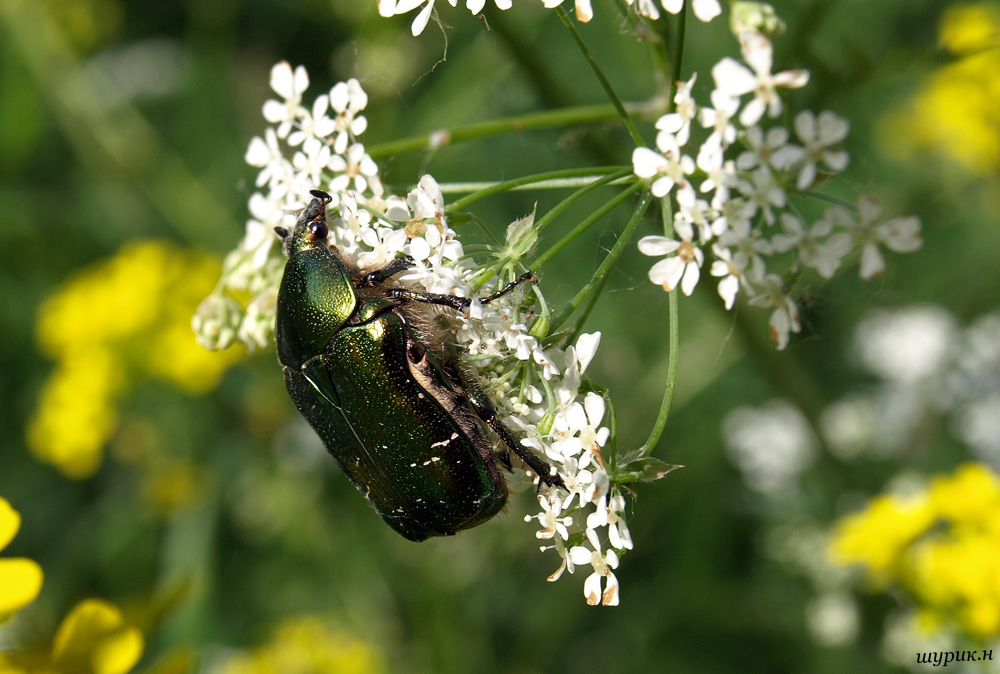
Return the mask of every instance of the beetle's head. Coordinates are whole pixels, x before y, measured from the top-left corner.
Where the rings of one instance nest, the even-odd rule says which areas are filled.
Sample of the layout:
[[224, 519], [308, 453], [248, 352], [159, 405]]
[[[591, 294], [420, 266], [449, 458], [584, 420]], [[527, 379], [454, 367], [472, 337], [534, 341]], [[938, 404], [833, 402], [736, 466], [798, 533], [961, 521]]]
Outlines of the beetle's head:
[[300, 213], [295, 225], [291, 231], [283, 227], [275, 227], [275, 231], [282, 239], [285, 252], [289, 257], [298, 252], [322, 245], [326, 245], [329, 229], [326, 220], [326, 205], [332, 201], [332, 197], [325, 192], [318, 190], [311, 190], [310, 194], [314, 197], [310, 202]]

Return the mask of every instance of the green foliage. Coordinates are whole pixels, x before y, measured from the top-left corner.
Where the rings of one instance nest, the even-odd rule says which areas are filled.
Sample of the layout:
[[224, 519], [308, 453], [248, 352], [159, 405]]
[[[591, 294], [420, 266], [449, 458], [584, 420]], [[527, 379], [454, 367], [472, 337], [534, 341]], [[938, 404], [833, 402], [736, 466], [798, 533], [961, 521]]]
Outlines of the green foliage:
[[[255, 172], [241, 161], [250, 138], [259, 132], [268, 71], [280, 59], [305, 64], [322, 91], [340, 79], [359, 77], [369, 93], [367, 144], [377, 145], [442, 128], [572, 104], [605, 103], [604, 93], [556, 16], [531, 2], [503, 14], [488, 5], [485, 23], [454, 12], [444, 33], [431, 24], [420, 39], [410, 38], [407, 18], [380, 19], [373, 2], [238, 0], [222, 3], [151, 3], [132, 0], [43, 1], [0, 4], [0, 400], [0, 493], [22, 514], [21, 530], [3, 555], [33, 558], [46, 573], [40, 597], [6, 626], [23, 645], [48, 644], [72, 605], [94, 595], [112, 601], [145, 630], [146, 648], [136, 671], [209, 671], [221, 648], [255, 649], [292, 624], [363, 655], [373, 668], [404, 672], [795, 672], [892, 671], [877, 653], [888, 604], [865, 600], [859, 640], [839, 649], [817, 645], [802, 618], [814, 588], [764, 550], [771, 525], [787, 517], [747, 488], [725, 458], [720, 422], [731, 409], [781, 396], [796, 402], [811, 423], [864, 376], [844, 356], [859, 318], [868, 308], [921, 302], [943, 304], [963, 322], [994, 308], [1000, 294], [997, 174], [975, 175], [924, 154], [899, 162], [878, 141], [879, 119], [906, 102], [936, 64], [933, 32], [944, 2], [774, 3], [789, 29], [777, 46], [776, 67], [807, 66], [814, 76], [804, 106], [833, 109], [851, 120], [849, 185], [873, 185], [888, 209], [919, 215], [925, 224], [923, 251], [894, 261], [876, 285], [845, 274], [810, 289], [802, 336], [779, 355], [767, 341], [764, 317], [725, 312], [712, 292], [681, 299], [680, 363], [673, 413], [651, 458], [619, 456], [619, 471], [640, 482], [684, 464], [664, 482], [641, 486], [641, 506], [628, 524], [637, 549], [622, 561], [622, 607], [596, 610], [581, 601], [579, 584], [545, 584], [552, 558], [538, 555], [521, 519], [535, 507], [531, 496], [512, 497], [505, 516], [453, 538], [410, 544], [388, 529], [335, 468], [288, 400], [274, 351], [260, 351], [228, 370], [212, 392], [191, 394], [164, 380], [145, 378], [120, 389], [108, 456], [92, 478], [74, 482], [30, 454], [26, 431], [53, 367], [37, 337], [38, 308], [64, 281], [136, 239], [167, 239], [186, 249], [220, 256], [239, 239]], [[603, 332], [602, 348], [587, 374], [610, 390], [615, 399], [619, 448], [639, 447], [655, 421], [667, 364], [666, 294], [646, 281], [648, 260], [628, 246], [586, 321]], [[380, 159], [386, 180], [401, 194], [424, 169], [443, 182], [494, 180], [573, 165], [628, 164], [633, 144], [621, 124], [538, 129]], [[899, 465], [877, 460], [846, 465], [822, 451], [791, 507], [807, 519], [832, 522], [843, 494], [878, 491]], [[598, 2], [594, 22], [576, 27], [626, 103], [653, 93], [645, 46], [623, 39], [614, 4]], [[586, 284], [630, 216], [620, 208], [545, 264], [546, 298], [559, 308]], [[737, 53], [724, 25], [688, 21], [686, 65], [705, 73], [720, 53]], [[929, 423], [903, 461], [922, 471], [953, 467], [965, 454]], [[477, 203], [477, 215], [500, 241], [508, 224], [534, 211], [537, 193], [513, 192]], [[600, 197], [585, 194], [566, 208], [578, 223], [603, 204]], [[570, 229], [571, 217], [549, 225], [537, 243], [544, 251]], [[553, 193], [537, 211], [544, 214], [566, 196]], [[663, 232], [647, 215], [639, 234]]]

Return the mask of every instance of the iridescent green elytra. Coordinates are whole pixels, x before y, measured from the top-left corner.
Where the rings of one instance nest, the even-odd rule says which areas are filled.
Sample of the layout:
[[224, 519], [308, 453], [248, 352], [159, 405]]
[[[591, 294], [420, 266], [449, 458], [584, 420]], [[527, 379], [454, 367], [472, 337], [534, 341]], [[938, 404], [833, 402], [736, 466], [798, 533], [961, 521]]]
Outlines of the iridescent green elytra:
[[[562, 484], [547, 463], [522, 446], [498, 418], [475, 376], [456, 357], [429, 304], [465, 309], [469, 299], [404, 289], [390, 279], [413, 264], [409, 258], [399, 258], [382, 269], [364, 274], [327, 242], [326, 205], [332, 199], [321, 191], [312, 191], [314, 198], [302, 211], [293, 230], [278, 228], [288, 259], [277, 298], [276, 336], [279, 358], [291, 398], [343, 470], [388, 524], [409, 540], [419, 541], [435, 535], [450, 535], [490, 519], [505, 506], [507, 490], [499, 462], [509, 466], [508, 451], [514, 452], [548, 484]], [[485, 299], [488, 303], [533, 276], [529, 274]], [[485, 423], [507, 448], [497, 453]]]

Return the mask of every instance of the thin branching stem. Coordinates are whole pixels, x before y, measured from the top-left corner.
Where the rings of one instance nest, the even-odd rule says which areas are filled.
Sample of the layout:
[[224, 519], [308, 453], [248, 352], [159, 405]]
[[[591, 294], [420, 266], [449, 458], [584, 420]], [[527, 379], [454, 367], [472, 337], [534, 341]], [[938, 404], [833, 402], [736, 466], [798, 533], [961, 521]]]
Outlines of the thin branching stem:
[[637, 146], [644, 147], [646, 144], [622, 102], [615, 92], [609, 81], [586, 46], [564, 8], [560, 6], [556, 8], [558, 16], [571, 35], [603, 87], [607, 96], [614, 106], [633, 140]]
[[623, 168], [620, 166], [612, 166], [608, 167], [596, 167], [567, 169], [525, 176], [510, 180], [496, 183], [472, 193], [451, 203], [446, 209], [449, 213], [461, 211], [471, 204], [492, 195], [511, 190], [517, 187], [559, 178], [586, 176], [596, 177], [618, 172]]
[[[370, 157], [376, 159], [410, 152], [437, 150], [452, 144], [503, 134], [536, 129], [565, 127], [587, 124], [600, 124], [615, 120], [621, 115], [615, 105], [583, 105], [509, 117], [437, 130], [365, 147]], [[648, 103], [623, 103], [627, 114], [654, 119], [663, 111]]]
[[638, 202], [628, 223], [609, 253], [588, 282], [567, 305], [563, 307], [550, 324], [550, 332], [556, 331], [587, 299], [600, 285], [604, 276], [608, 275], [631, 240], [634, 233], [653, 198], [647, 190]]
[[[678, 370], [679, 324], [678, 326], [679, 308], [677, 287], [668, 293], [668, 365], [664, 392], [657, 418], [646, 441], [641, 448], [643, 456], [650, 455], [658, 442], [665, 428], [671, 408], [675, 389]], [[673, 236], [672, 211], [669, 197], [664, 197], [660, 201], [664, 235], [670, 238]]]
[[545, 252], [530, 263], [529, 267], [534, 270], [538, 270], [550, 260], [563, 248], [583, 232], [606, 215], [631, 195], [643, 187], [642, 183], [637, 182], [611, 199], [575, 227]]

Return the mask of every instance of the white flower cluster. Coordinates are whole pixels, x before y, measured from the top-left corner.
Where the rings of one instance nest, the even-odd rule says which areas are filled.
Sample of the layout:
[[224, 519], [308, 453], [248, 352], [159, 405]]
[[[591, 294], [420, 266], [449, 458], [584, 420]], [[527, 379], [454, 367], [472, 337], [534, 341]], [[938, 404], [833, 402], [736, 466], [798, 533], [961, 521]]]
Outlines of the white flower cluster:
[[[673, 222], [675, 237], [647, 236], [639, 241], [639, 250], [649, 256], [671, 255], [652, 266], [648, 278], [669, 292], [678, 286], [689, 296], [699, 281], [707, 256], [711, 259], [710, 274], [719, 279], [718, 291], [729, 310], [741, 290], [749, 295], [749, 304], [771, 309], [770, 333], [779, 350], [788, 345], [789, 333], [800, 331], [798, 310], [782, 277], [767, 267], [771, 259], [787, 260], [789, 273], [808, 268], [829, 279], [849, 253], [860, 247], [860, 276], [869, 280], [886, 268], [880, 246], [896, 252], [913, 252], [921, 246], [920, 223], [916, 217], [897, 217], [882, 221], [879, 205], [870, 197], [861, 197], [854, 212], [838, 205], [827, 209], [823, 217], [809, 225], [789, 202], [789, 195], [804, 194], [827, 180], [820, 170], [836, 173], [847, 167], [848, 153], [835, 147], [847, 137], [849, 123], [827, 110], [818, 115], [806, 110], [795, 115], [793, 126], [799, 143], [791, 142], [789, 130], [775, 121], [762, 126], [762, 120], [776, 120], [784, 110], [779, 88], [800, 88], [808, 82], [808, 72], [799, 70], [772, 73], [772, 42], [760, 32], [745, 29], [740, 36], [743, 64], [726, 56], [711, 69], [714, 82], [710, 106], [699, 106], [691, 94], [697, 75], [677, 87], [675, 111], [657, 120], [656, 150], [639, 146], [633, 153], [634, 174], [649, 181], [655, 197], [673, 194], [677, 207]], [[709, 133], [693, 156], [685, 153], [695, 121]], [[692, 181], [702, 175], [697, 186]]]
[[[413, 257], [414, 266], [398, 277], [408, 286], [435, 293], [472, 297], [483, 269], [473, 267], [447, 221], [442, 192], [433, 178], [426, 174], [405, 198], [385, 193], [377, 168], [357, 138], [365, 129], [366, 94], [357, 80], [339, 83], [307, 108], [301, 102], [309, 82], [305, 69], [281, 62], [271, 70], [271, 86], [281, 99], [266, 101], [262, 111], [270, 124], [263, 138], [254, 137], [245, 156], [248, 164], [259, 169], [244, 238], [226, 260], [218, 288], [201, 306], [193, 322], [199, 341], [208, 348], [225, 348], [238, 339], [251, 349], [272, 343], [276, 298], [284, 261], [273, 227], [292, 228], [299, 210], [310, 200], [309, 190], [324, 189], [334, 198], [327, 208], [331, 243], [362, 268], [377, 269], [403, 254]], [[468, 316], [458, 315], [457, 343], [479, 369], [486, 388], [492, 391], [502, 417], [526, 436], [524, 444], [547, 458], [564, 480], [565, 489], [541, 487], [538, 498], [543, 511], [535, 517], [543, 527], [537, 537], [552, 540], [563, 561], [553, 580], [567, 569], [590, 564], [593, 572], [584, 585], [588, 603], [618, 604], [618, 583], [612, 572], [621, 553], [633, 546], [623, 518], [625, 503], [618, 487], [611, 483], [600, 452], [611, 432], [604, 426], [605, 398], [589, 389], [582, 377], [599, 344], [601, 334], [581, 334], [574, 346], [545, 348], [529, 331], [528, 319], [515, 292], [487, 305], [473, 301]], [[242, 306], [229, 293], [251, 298]]]
[[807, 419], [797, 407], [785, 400], [776, 399], [759, 408], [740, 407], [728, 413], [723, 421], [723, 432], [730, 461], [741, 471], [748, 486], [757, 491], [769, 495], [780, 496], [791, 492], [796, 485], [800, 474], [812, 464], [817, 454], [817, 442]]
[[963, 329], [946, 309], [936, 306], [912, 306], [898, 309], [873, 311], [861, 321], [855, 333], [855, 348], [859, 361], [881, 380], [876, 387], [850, 393], [825, 409], [820, 419], [823, 436], [834, 455], [845, 461], [864, 455], [886, 458], [897, 456], [913, 448], [915, 435], [926, 431], [928, 416], [944, 415], [953, 436], [967, 445], [975, 457], [1000, 471], [1000, 313], [994, 312], [980, 317]]
[[[435, 0], [378, 0], [378, 10], [381, 16], [388, 17], [406, 14], [421, 7], [411, 25], [411, 32], [414, 37], [422, 33], [431, 18], [435, 5]], [[693, 0], [693, 11], [700, 20], [708, 22], [722, 13], [718, 0]], [[660, 12], [655, 0], [625, 0], [629, 6], [636, 5], [637, 14], [653, 19], [660, 18]], [[575, 0], [575, 16], [582, 23], [588, 23], [593, 17], [592, 0]], [[664, 10], [672, 14], [676, 14], [682, 11], [685, 0], [659, 0]], [[485, 8], [486, 0], [466, 0], [465, 6], [473, 15], [477, 15]], [[513, 0], [493, 0], [498, 10], [509, 10], [513, 5]], [[541, 0], [544, 7], [550, 9], [562, 5], [565, 0]], [[447, 0], [452, 7], [457, 7], [457, 0]]]

